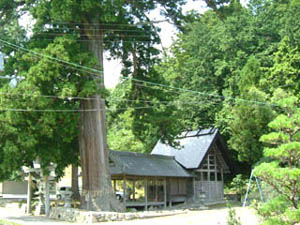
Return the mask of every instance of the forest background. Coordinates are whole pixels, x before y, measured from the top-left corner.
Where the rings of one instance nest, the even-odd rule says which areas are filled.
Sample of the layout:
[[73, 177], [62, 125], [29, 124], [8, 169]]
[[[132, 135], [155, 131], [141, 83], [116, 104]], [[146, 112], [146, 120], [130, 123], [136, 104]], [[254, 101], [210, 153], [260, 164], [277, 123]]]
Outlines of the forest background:
[[[277, 94], [281, 91], [298, 99], [300, 86], [299, 78], [300, 68], [300, 0], [251, 0], [245, 8], [238, 0], [205, 1], [209, 10], [201, 13], [194, 11], [182, 14], [182, 6], [187, 2], [180, 0], [171, 2], [159, 1], [105, 1], [96, 4], [92, 1], [7, 1], [0, 2], [0, 51], [5, 54], [5, 69], [0, 75], [14, 77], [19, 81], [13, 88], [7, 80], [1, 79], [0, 125], [2, 132], [0, 139], [0, 179], [12, 178], [22, 165], [30, 165], [35, 157], [40, 157], [45, 166], [52, 162], [58, 163], [57, 174], [62, 175], [63, 169], [70, 164], [79, 164], [80, 136], [79, 132], [80, 116], [86, 112], [92, 112], [94, 108], [82, 108], [83, 101], [93, 101], [98, 95], [105, 100], [107, 112], [107, 140], [109, 149], [139, 152], [150, 152], [158, 140], [179, 147], [175, 140], [185, 130], [195, 130], [207, 127], [217, 127], [227, 142], [231, 159], [236, 163], [239, 173], [249, 174], [253, 166], [273, 155], [264, 155], [264, 148], [271, 143], [263, 144], [260, 138], [274, 129], [269, 123], [285, 111], [278, 102]], [[111, 58], [120, 59], [122, 66], [122, 81], [112, 90], [108, 90], [103, 87], [103, 66], [101, 55], [95, 56], [93, 49], [97, 44], [101, 44], [100, 52], [109, 52]], [[157, 46], [161, 43], [160, 28], [146, 14], [159, 7], [162, 14], [178, 31], [178, 37], [169, 49], [160, 50]], [[31, 34], [19, 24], [19, 18], [25, 13], [30, 13], [36, 21]], [[97, 15], [94, 20], [90, 15]], [[99, 16], [97, 10], [103, 12]]]

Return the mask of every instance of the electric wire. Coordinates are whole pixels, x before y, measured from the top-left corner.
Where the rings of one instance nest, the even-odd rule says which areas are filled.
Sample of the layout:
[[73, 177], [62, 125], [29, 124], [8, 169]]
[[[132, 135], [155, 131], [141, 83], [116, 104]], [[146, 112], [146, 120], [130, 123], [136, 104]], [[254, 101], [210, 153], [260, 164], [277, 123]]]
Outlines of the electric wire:
[[[189, 89], [176, 87], [158, 83], [154, 82], [137, 79], [135, 78], [124, 77], [121, 79], [126, 80], [133, 80], [133, 81], [160, 87], [165, 88], [167, 88], [175, 90], [182, 92], [187, 92], [204, 96], [217, 98], [222, 99], [228, 99], [230, 100], [243, 102], [252, 104], [273, 106], [277, 107], [279, 105], [260, 101], [247, 100], [247, 99], [231, 97], [218, 95], [216, 94], [211, 94], [203, 92], [192, 90]], [[4, 43], [28, 52], [32, 52], [40, 56], [48, 58], [51, 60], [56, 60], [64, 63], [69, 64], [72, 66], [78, 66], [78, 67], [99, 72], [103, 72], [89, 67], [82, 66], [74, 63], [72, 63], [62, 60], [46, 55], [34, 52], [30, 50], [13, 44], [0, 39], [0, 42]]]
[[[113, 109], [75, 109], [37, 109], [30, 109], [12, 108], [0, 108], [0, 112], [48, 112], [61, 113], [65, 113], [84, 112], [92, 112], [109, 111], [116, 111]], [[145, 106], [141, 107], [135, 107], [121, 108], [117, 110], [125, 110], [129, 108], [132, 109], [142, 109], [153, 108], [153, 106]]]
[[1, 39], [0, 38], [0, 42], [6, 45], [7, 46], [11, 46], [16, 48], [30, 53], [38, 56], [46, 58], [50, 60], [55, 61], [66, 64], [70, 66], [81, 68], [88, 71], [98, 73], [103, 73], [103, 71], [99, 70], [84, 66], [71, 62], [66, 61], [58, 58], [43, 54], [36, 52], [31, 50], [14, 44]]
[[[126, 38], [151, 38], [151, 36], [147, 35], [130, 35], [118, 34], [114, 34], [116, 37], [121, 38], [125, 37]], [[73, 33], [68, 33], [65, 32], [61, 33], [35, 33], [35, 34], [47, 36], [54, 36], [71, 35], [77, 35], [77, 34]], [[78, 33], [78, 37], [80, 35], [82, 37], [92, 37], [96, 38], [99, 37], [99, 38], [104, 36], [96, 34], [95, 34], [79, 34]]]
[[66, 25], [81, 25], [98, 26], [119, 26], [136, 27], [142, 25], [149, 25], [161, 23], [165, 22], [169, 22], [169, 20], [156, 20], [158, 21], [140, 22], [134, 24], [114, 23], [92, 23], [74, 22], [56, 21], [50, 21], [52, 22], [47, 24], [50, 24], [55, 25], [59, 24]]
[[[93, 72], [88, 71], [84, 69], [82, 69], [71, 65], [67, 65], [64, 63], [60, 63], [62, 62], [55, 61], [49, 58], [43, 58], [47, 60], [50, 62], [54, 63], [58, 65], [64, 66], [65, 68], [69, 68], [75, 70], [86, 73], [93, 75], [97, 75], [97, 76], [100, 74]], [[35, 57], [40, 59], [41, 57], [42, 59], [43, 57], [39, 55], [32, 54], [31, 52], [21, 49], [17, 47], [9, 46], [11, 45], [5, 45], [11, 48], [16, 50], [20, 50], [28, 53], [32, 55], [31, 56]], [[99, 72], [101, 72], [100, 69]], [[1, 39], [0, 41], [1, 43]]]
[[[134, 40], [134, 39], [130, 41], [128, 40], [104, 40], [103, 43], [124, 43], [122, 42], [127, 43], [142, 43], [153, 42], [155, 41], [145, 40]], [[99, 41], [96, 39], [64, 39], [67, 40], [81, 42], [86, 42]], [[33, 39], [38, 40], [42, 40], [53, 41], [54, 39], [38, 37], [33, 37]]]
[[[47, 30], [55, 31], [59, 31], [60, 30], [62, 34], [65, 31], [107, 31], [120, 32], [124, 31], [125, 32], [145, 33], [145, 30], [141, 30], [140, 28], [135, 30], [131, 29], [122, 29], [108, 28], [92, 29], [88, 28], [72, 27], [50, 27], [43, 30], [41, 28], [40, 32], [34, 32], [37, 33], [42, 33], [49, 31]], [[45, 32], [42, 32], [43, 31]]]
[[204, 96], [217, 98], [225, 100], [226, 99], [243, 102], [260, 105], [265, 105], [277, 107], [279, 106], [276, 104], [266, 102], [250, 100], [245, 99], [241, 98], [237, 98], [233, 97], [223, 96], [216, 94], [211, 94], [203, 92], [192, 90], [189, 89], [176, 87], [158, 83], [154, 82], [137, 79], [135, 78], [124, 77], [121, 79], [126, 80], [132, 80], [134, 81], [143, 83], [164, 88], [168, 88], [183, 92], [186, 92], [200, 95]]

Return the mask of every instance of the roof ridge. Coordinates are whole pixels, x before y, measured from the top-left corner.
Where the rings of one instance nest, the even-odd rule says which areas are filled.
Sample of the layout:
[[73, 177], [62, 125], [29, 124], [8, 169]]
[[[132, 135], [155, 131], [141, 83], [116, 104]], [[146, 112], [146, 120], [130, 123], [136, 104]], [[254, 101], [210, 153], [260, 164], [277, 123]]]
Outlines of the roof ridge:
[[123, 151], [109, 150], [110, 152], [119, 154], [124, 155], [132, 156], [130, 155], [140, 156], [152, 158], [162, 158], [175, 159], [175, 157], [174, 156], [170, 156], [155, 154], [141, 153], [137, 152]]
[[[182, 134], [178, 136], [175, 140], [179, 140], [187, 138], [198, 137], [203, 136], [216, 134], [218, 132], [218, 128], [214, 127], [210, 127], [210, 128], [195, 130], [191, 130], [182, 132]], [[191, 133], [195, 133], [196, 131], [196, 134], [188, 135]], [[206, 131], [205, 133], [201, 133], [204, 131]]]

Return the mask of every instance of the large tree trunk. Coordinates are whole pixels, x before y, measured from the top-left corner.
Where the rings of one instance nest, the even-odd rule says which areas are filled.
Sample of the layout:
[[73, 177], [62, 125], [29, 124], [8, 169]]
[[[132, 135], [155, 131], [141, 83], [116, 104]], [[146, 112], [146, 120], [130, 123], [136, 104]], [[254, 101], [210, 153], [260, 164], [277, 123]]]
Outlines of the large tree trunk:
[[[111, 183], [111, 179], [109, 169], [109, 165], [106, 129], [106, 120], [105, 103], [100, 94], [92, 96], [92, 99], [81, 101], [81, 109], [86, 111], [82, 112], [80, 119], [81, 124], [79, 141], [82, 166], [83, 183], [83, 187], [81, 203], [81, 207], [89, 210], [98, 211], [119, 211], [121, 207], [114, 194]], [[98, 66], [103, 69], [103, 33], [100, 26], [87, 26], [85, 35], [89, 38], [89, 50], [96, 58], [98, 62]], [[99, 87], [104, 88], [104, 81], [103, 73], [93, 75], [94, 82], [95, 80]], [[96, 21], [92, 24], [99, 23], [99, 21], [95, 16]], [[87, 111], [89, 110], [96, 110], [94, 111]], [[94, 33], [88, 33], [92, 31]]]

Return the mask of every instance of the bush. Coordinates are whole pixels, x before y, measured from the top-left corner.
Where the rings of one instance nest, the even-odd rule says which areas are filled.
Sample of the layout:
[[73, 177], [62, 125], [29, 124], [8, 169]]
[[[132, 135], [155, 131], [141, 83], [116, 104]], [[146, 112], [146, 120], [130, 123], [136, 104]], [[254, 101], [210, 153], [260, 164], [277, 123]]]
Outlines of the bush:
[[227, 220], [227, 225], [242, 225], [239, 217], [237, 217], [235, 209], [234, 210], [228, 202], [227, 205], [227, 206], [229, 210]]
[[259, 215], [265, 218], [263, 225], [289, 225], [296, 224], [300, 223], [300, 203], [298, 209], [294, 209], [290, 203], [286, 199], [284, 196], [277, 196], [277, 197], [270, 200], [264, 203], [259, 202], [261, 203], [256, 202], [255, 201], [253, 205]]
[[244, 177], [240, 174], [238, 174], [232, 181], [230, 185], [230, 190], [239, 196], [240, 201], [245, 194], [246, 194], [247, 188], [248, 179]]

